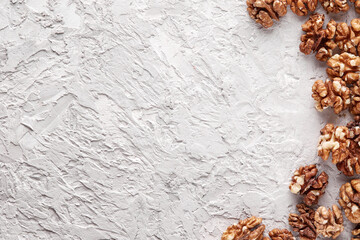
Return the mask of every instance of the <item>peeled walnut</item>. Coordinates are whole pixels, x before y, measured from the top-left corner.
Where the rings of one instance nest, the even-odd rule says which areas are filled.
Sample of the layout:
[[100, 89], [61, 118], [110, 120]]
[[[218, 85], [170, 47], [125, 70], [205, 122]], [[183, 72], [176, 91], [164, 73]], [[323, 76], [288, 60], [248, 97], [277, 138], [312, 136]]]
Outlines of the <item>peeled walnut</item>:
[[352, 31], [351, 27], [346, 24], [345, 22], [340, 22], [342, 23], [337, 23], [335, 35], [335, 39], [334, 40], [340, 50], [354, 54], [356, 54], [356, 50], [353, 45], [351, 41], [351, 38], [353, 34]]
[[247, 9], [250, 16], [253, 19], [264, 27], [267, 28], [271, 27], [273, 24], [273, 20], [277, 20], [278, 21], [280, 17], [284, 16], [287, 12], [287, 0], [247, 0], [247, 4], [248, 8]]
[[360, 179], [353, 179], [349, 184], [349, 182], [342, 185], [340, 189], [340, 193], [339, 196], [340, 196], [339, 203], [340, 205], [344, 210], [346, 217], [353, 223], [360, 223], [360, 207], [359, 209], [360, 203]]
[[321, 80], [317, 80], [314, 84], [312, 88], [312, 92], [313, 92], [312, 96], [316, 102], [315, 107], [320, 112], [329, 107], [333, 107], [334, 113], [339, 114], [343, 110], [348, 108], [351, 102], [350, 97], [350, 91], [345, 82], [340, 78], [334, 78], [332, 81], [327, 79], [325, 83]]
[[240, 220], [237, 224], [230, 226], [227, 229], [223, 234], [221, 240], [263, 240], [268, 239], [263, 236], [263, 234], [265, 229], [265, 225], [261, 224], [262, 222], [262, 218], [258, 218], [258, 217], [253, 216], [244, 220]]
[[327, 65], [330, 67], [326, 69], [327, 73], [331, 79], [338, 77], [342, 78], [347, 84], [350, 84], [355, 82], [360, 79], [360, 77], [359, 73], [357, 73], [360, 69], [360, 57], [349, 53], [344, 52], [344, 53], [334, 55], [327, 61]]
[[353, 236], [351, 240], [359, 240], [360, 238], [360, 224], [357, 224], [353, 231], [352, 230], [352, 234], [354, 237]]
[[273, 230], [269, 232], [269, 237], [270, 235], [271, 240], [295, 240], [295, 238], [291, 232], [289, 230], [285, 229], [273, 229]]
[[325, 17], [323, 14], [315, 13], [310, 16], [308, 21], [306, 22], [302, 25], [302, 30], [306, 33], [301, 36], [300, 51], [307, 55], [311, 54], [313, 52], [317, 51], [322, 42], [326, 37], [326, 30], [322, 29], [324, 22]]
[[359, 143], [360, 137], [360, 117], [356, 115], [355, 121], [351, 122], [346, 126], [341, 126], [335, 127], [331, 124], [327, 124], [321, 131], [321, 135], [319, 139], [318, 151], [318, 155], [322, 157], [326, 161], [332, 151], [332, 162], [336, 164], [337, 168], [347, 176], [353, 176], [356, 172], [356, 174], [360, 174], [360, 147]]
[[337, 168], [341, 171], [347, 176], [353, 176], [356, 172], [356, 174], [360, 174], [360, 148], [359, 144], [360, 134], [360, 117], [356, 116], [354, 121], [350, 122], [347, 124], [348, 132], [348, 141], [350, 142], [348, 148], [347, 146], [347, 150], [348, 156], [341, 162], [337, 163]]
[[350, 144], [348, 148], [348, 157], [347, 157], [342, 161], [336, 164], [337, 168], [347, 176], [353, 176], [356, 172], [356, 174], [360, 174], [360, 163], [359, 159], [360, 153], [360, 149], [358, 145], [354, 141], [350, 141]]
[[304, 200], [303, 200], [306, 205], [310, 206], [317, 203], [320, 197], [324, 194], [326, 187], [328, 183], [328, 176], [324, 171], [317, 177], [316, 177], [318, 170], [315, 165], [310, 165], [308, 166], [301, 167], [297, 170], [295, 172], [289, 187], [292, 193], [296, 194], [300, 194], [304, 195]]
[[319, 44], [319, 49], [316, 54], [316, 58], [320, 61], [327, 61], [333, 55], [333, 51], [337, 46], [337, 44], [333, 41], [335, 35], [336, 29], [336, 23], [335, 21], [331, 19], [328, 23], [325, 31], [326, 35], [326, 40], [322, 41], [320, 45]]
[[343, 22], [342, 23], [338, 23], [336, 29], [335, 38], [334, 40], [337, 45], [341, 51], [347, 52], [355, 55], [359, 55], [360, 45], [360, 19], [357, 19], [357, 18], [352, 20], [350, 26]]
[[324, 128], [320, 132], [321, 134], [319, 138], [318, 149], [318, 154], [323, 160], [327, 160], [329, 157], [331, 151], [332, 153], [332, 162], [335, 164], [341, 162], [348, 157], [349, 154], [347, 148], [349, 146], [350, 142], [347, 137], [349, 133], [348, 128], [341, 126], [335, 128], [333, 124], [326, 124]]
[[315, 11], [316, 8], [318, 3], [318, 0], [291, 0], [290, 5], [291, 10], [297, 15], [300, 16], [304, 16], [308, 14], [308, 12], [312, 12]]
[[302, 25], [302, 29], [305, 33], [300, 38], [301, 42], [299, 47], [301, 52], [307, 55], [311, 54], [312, 52], [316, 52], [316, 58], [321, 61], [325, 61], [332, 56], [334, 50], [337, 46], [333, 39], [336, 29], [336, 24], [334, 20], [329, 21], [325, 30], [323, 27], [325, 17], [323, 14], [315, 13], [310, 16], [308, 21], [307, 21]]
[[302, 240], [312, 240], [316, 239], [317, 235], [317, 233], [316, 228], [314, 223], [315, 221], [314, 216], [315, 218], [315, 211], [304, 204], [299, 204], [298, 203], [297, 208], [300, 213], [300, 215], [296, 214], [290, 214], [289, 217], [289, 223], [292, 227], [294, 231], [299, 232], [300, 238]]
[[323, 235], [324, 237], [333, 238], [333, 239], [337, 238], [344, 229], [343, 223], [343, 219], [341, 211], [337, 205], [333, 205], [332, 210], [330, 209], [326, 209], [325, 207], [321, 206], [316, 210], [315, 215], [315, 224], [317, 231], [317, 233]]
[[320, 2], [325, 10], [329, 13], [329, 12], [333, 13], [337, 13], [341, 11], [343, 11], [344, 12], [349, 10], [349, 6], [347, 2], [347, 0], [320, 0]]

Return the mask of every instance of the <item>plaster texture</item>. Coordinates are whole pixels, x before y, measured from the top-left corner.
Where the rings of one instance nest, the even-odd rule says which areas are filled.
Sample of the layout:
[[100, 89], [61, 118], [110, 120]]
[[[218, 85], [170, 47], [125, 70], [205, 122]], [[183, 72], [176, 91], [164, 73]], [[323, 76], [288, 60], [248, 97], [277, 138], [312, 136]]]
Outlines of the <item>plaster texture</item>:
[[[294, 170], [301, 165], [315, 163], [330, 175], [328, 190], [319, 203], [329, 207], [338, 200], [338, 188], [347, 180], [328, 162], [323, 162], [316, 156], [316, 147], [320, 129], [328, 122], [339, 124], [348, 122], [349, 115], [338, 117], [328, 110], [320, 114], [314, 109], [310, 86], [319, 78], [326, 79], [325, 64], [317, 62], [314, 56], [306, 56], [298, 51], [301, 26], [307, 17], [298, 17], [290, 12], [269, 30], [264, 30], [247, 16], [245, 1], [231, 0], [1, 0], [0, 6], [0, 239], [12, 240], [43, 239], [99, 240], [104, 239], [218, 240], [227, 226], [251, 215], [262, 217], [268, 231], [274, 228], [288, 228], [287, 217], [301, 198], [291, 194], [287, 187]], [[352, 8], [349, 13], [336, 15], [335, 19], [349, 22], [355, 14]], [[346, 229], [339, 239], [348, 239], [352, 225], [346, 220]]]

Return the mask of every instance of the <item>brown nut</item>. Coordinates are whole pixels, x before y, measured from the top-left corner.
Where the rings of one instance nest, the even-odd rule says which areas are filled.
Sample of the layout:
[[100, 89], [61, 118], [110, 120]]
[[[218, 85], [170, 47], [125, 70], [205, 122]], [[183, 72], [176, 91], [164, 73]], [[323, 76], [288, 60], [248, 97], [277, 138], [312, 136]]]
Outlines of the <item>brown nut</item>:
[[312, 52], [316, 52], [316, 58], [321, 61], [327, 61], [333, 54], [333, 50], [338, 46], [333, 40], [336, 30], [336, 22], [331, 19], [327, 25], [326, 29], [323, 29], [324, 20], [325, 18], [324, 14], [314, 13], [309, 18], [302, 26], [302, 29], [305, 33], [300, 37], [301, 42], [299, 47], [300, 51], [307, 55], [311, 54]]
[[226, 231], [223, 234], [221, 240], [264, 240], [267, 238], [264, 238], [263, 234], [265, 229], [265, 225], [261, 224], [262, 222], [262, 218], [258, 218], [258, 217], [253, 216], [244, 220], [240, 220], [238, 223], [228, 227]]
[[346, 52], [343, 53], [334, 55], [327, 62], [328, 67], [326, 71], [327, 71], [328, 76], [332, 79], [339, 77], [343, 79], [347, 84], [351, 84], [359, 80], [360, 76], [358, 72], [360, 69], [360, 57]]
[[305, 16], [310, 12], [314, 12], [317, 6], [318, 2], [318, 0], [291, 0], [290, 5], [291, 10], [297, 15], [300, 16]]
[[340, 78], [334, 78], [332, 81], [327, 79], [325, 83], [321, 80], [317, 80], [314, 84], [312, 88], [312, 92], [313, 92], [312, 96], [315, 101], [315, 108], [320, 112], [329, 107], [333, 107], [334, 113], [339, 114], [343, 110], [347, 109], [350, 105], [351, 100], [350, 99], [350, 89], [347, 87], [345, 82]]
[[253, 19], [258, 23], [262, 25], [264, 28], [268, 28], [272, 26], [273, 24], [273, 20], [277, 20], [278, 21], [280, 17], [284, 16], [287, 12], [287, 1], [285, 0], [247, 0], [246, 2], [248, 7], [247, 9], [250, 16]]
[[332, 210], [330, 209], [326, 209], [325, 207], [321, 206], [316, 210], [315, 215], [315, 224], [318, 235], [319, 234], [323, 235], [324, 237], [333, 238], [333, 239], [337, 238], [344, 229], [343, 223], [343, 219], [341, 211], [337, 205], [333, 205]]
[[360, 203], [360, 179], [352, 179], [350, 183], [346, 183], [341, 186], [339, 196], [340, 196], [339, 203], [340, 205], [344, 210], [346, 217], [353, 223], [360, 223], [360, 207], [359, 209]]
[[289, 230], [285, 229], [274, 229], [269, 232], [269, 237], [270, 235], [271, 240], [295, 240], [295, 238], [291, 232]]
[[320, 0], [320, 2], [323, 7], [328, 13], [330, 12], [332, 13], [345, 12], [349, 10], [349, 6], [347, 2], [347, 0]]
[[315, 221], [314, 216], [315, 218], [315, 211], [304, 204], [299, 204], [298, 203], [297, 208], [301, 215], [297, 214], [290, 214], [289, 217], [289, 223], [292, 227], [294, 231], [299, 232], [300, 238], [302, 240], [315, 240], [317, 236], [317, 233], [316, 228], [314, 223]]
[[335, 164], [341, 162], [348, 157], [349, 153], [347, 148], [350, 143], [349, 139], [347, 137], [349, 133], [348, 128], [340, 126], [335, 128], [333, 124], [327, 124], [320, 132], [321, 134], [319, 138], [318, 149], [318, 155], [324, 160], [328, 159], [331, 152], [332, 152], [332, 162]]
[[353, 234], [352, 240], [359, 240], [360, 238], [360, 224], [357, 224], [353, 231], [352, 232], [352, 236]]
[[316, 176], [318, 171], [315, 164], [307, 166], [301, 167], [297, 170], [295, 172], [289, 187], [292, 193], [296, 194], [300, 194], [304, 195], [304, 203], [309, 206], [313, 205], [318, 203], [319, 198], [324, 194], [326, 187], [328, 183], [328, 175], [323, 171], [317, 178]]

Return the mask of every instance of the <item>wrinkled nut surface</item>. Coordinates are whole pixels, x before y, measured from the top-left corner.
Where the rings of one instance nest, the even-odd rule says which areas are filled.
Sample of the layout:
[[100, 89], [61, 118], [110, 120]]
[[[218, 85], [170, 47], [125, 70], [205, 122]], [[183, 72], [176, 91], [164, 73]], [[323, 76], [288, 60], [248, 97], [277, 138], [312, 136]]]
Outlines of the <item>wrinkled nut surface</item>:
[[336, 29], [336, 23], [335, 21], [331, 19], [328, 23], [325, 31], [326, 39], [327, 40], [323, 40], [321, 44], [319, 45], [319, 49], [316, 54], [316, 58], [320, 61], [327, 61], [333, 55], [333, 51], [337, 46], [337, 44], [333, 41], [335, 35]]
[[343, 22], [337, 24], [336, 29], [334, 41], [337, 45], [341, 51], [350, 53], [358, 56], [360, 52], [360, 19], [357, 18], [352, 20], [350, 26]]
[[350, 89], [347, 87], [345, 82], [340, 78], [334, 78], [332, 81], [327, 79], [325, 83], [321, 80], [317, 80], [313, 85], [312, 90], [313, 93], [312, 96], [315, 101], [315, 108], [320, 112], [329, 107], [333, 107], [334, 113], [339, 114], [343, 110], [347, 109], [350, 105], [351, 101], [350, 96]]
[[350, 2], [354, 3], [355, 11], [360, 14], [360, 0], [350, 0]]
[[248, 7], [247, 9], [250, 16], [253, 19], [258, 23], [262, 25], [264, 28], [268, 28], [272, 26], [273, 24], [273, 20], [277, 20], [278, 21], [280, 17], [284, 16], [287, 12], [287, 1], [285, 0], [247, 0], [246, 2]]
[[359, 115], [360, 113], [360, 80], [354, 84], [353, 85], [350, 89], [351, 95], [351, 99], [350, 112], [355, 115]]
[[318, 149], [318, 155], [324, 160], [328, 159], [331, 152], [332, 152], [332, 162], [335, 164], [341, 162], [348, 157], [348, 153], [347, 148], [351, 143], [347, 137], [349, 133], [347, 127], [342, 126], [336, 127], [332, 124], [326, 124], [324, 128], [320, 132], [321, 134], [319, 138]]
[[295, 238], [291, 232], [289, 230], [285, 229], [274, 229], [269, 232], [269, 237], [270, 235], [271, 240], [295, 240]]
[[347, 0], [320, 0], [320, 2], [324, 9], [325, 10], [329, 13], [329, 12], [334, 13], [344, 12], [349, 10], [349, 6], [347, 2]]
[[315, 13], [310, 16], [308, 21], [307, 21], [302, 25], [302, 29], [305, 33], [300, 38], [301, 42], [299, 47], [301, 52], [302, 52], [307, 55], [311, 54], [313, 52], [317, 51], [320, 47], [322, 42], [326, 37], [326, 30], [322, 29], [324, 22], [325, 17], [323, 14]]
[[353, 223], [360, 223], [360, 207], [359, 209], [360, 203], [360, 179], [352, 179], [350, 183], [346, 183], [341, 186], [339, 196], [340, 196], [339, 203], [340, 205], [344, 210], [346, 217]]
[[292, 227], [294, 231], [299, 232], [300, 238], [302, 240], [312, 240], [316, 239], [317, 235], [316, 228], [314, 223], [315, 221], [314, 216], [315, 218], [315, 211], [304, 204], [299, 204], [298, 203], [297, 208], [300, 214], [290, 214], [289, 217], [289, 223]]
[[300, 194], [304, 195], [304, 203], [309, 206], [313, 205], [318, 203], [319, 198], [324, 194], [326, 187], [328, 183], [328, 176], [324, 171], [317, 177], [316, 177], [318, 170], [315, 165], [310, 165], [308, 166], [301, 167], [297, 170], [295, 172], [289, 187], [290, 191], [295, 194]]
[[228, 227], [226, 231], [223, 234], [221, 240], [263, 240], [268, 239], [263, 236], [263, 234], [265, 229], [265, 225], [261, 224], [262, 222], [262, 218], [258, 218], [258, 217], [253, 216], [244, 220], [240, 220], [238, 223]]
[[317, 6], [318, 2], [318, 0], [291, 0], [290, 4], [290, 8], [293, 12], [294, 13], [299, 16], [305, 16], [310, 12], [314, 12]]
[[319, 139], [318, 154], [323, 160], [327, 160], [332, 151], [332, 162], [336, 164], [337, 168], [347, 176], [353, 176], [355, 173], [360, 175], [360, 116], [355, 116], [354, 121], [348, 123], [347, 126], [341, 126], [335, 127], [331, 124], [327, 124], [320, 132], [321, 132]]
[[357, 224], [355, 228], [354, 229], [353, 231], [352, 229], [352, 236], [353, 234], [352, 240], [359, 240], [360, 238], [360, 224]]
[[360, 69], [360, 57], [346, 52], [343, 53], [334, 55], [327, 62], [328, 67], [326, 71], [327, 71], [328, 76], [332, 79], [339, 77], [343, 79], [347, 84], [351, 84], [359, 80], [360, 78], [360, 77], [359, 73], [357, 73]]
[[360, 141], [360, 116], [355, 116], [354, 119], [354, 121], [349, 122], [346, 126], [349, 130], [349, 138], [356, 142], [358, 145]]
[[343, 223], [343, 219], [341, 211], [337, 205], [333, 205], [332, 210], [330, 209], [326, 209], [325, 207], [321, 206], [316, 210], [315, 215], [315, 224], [318, 235], [319, 234], [323, 235], [324, 237], [333, 238], [333, 239], [337, 238], [344, 229]]
[[320, 61], [326, 61], [333, 55], [333, 51], [337, 46], [333, 39], [335, 35], [336, 29], [336, 23], [334, 20], [330, 20], [327, 25], [325, 30], [323, 27], [325, 17], [323, 14], [313, 13], [309, 18], [302, 26], [302, 30], [306, 33], [300, 37], [301, 42], [299, 47], [300, 51], [307, 55], [311, 54], [312, 52], [316, 52], [316, 58]]

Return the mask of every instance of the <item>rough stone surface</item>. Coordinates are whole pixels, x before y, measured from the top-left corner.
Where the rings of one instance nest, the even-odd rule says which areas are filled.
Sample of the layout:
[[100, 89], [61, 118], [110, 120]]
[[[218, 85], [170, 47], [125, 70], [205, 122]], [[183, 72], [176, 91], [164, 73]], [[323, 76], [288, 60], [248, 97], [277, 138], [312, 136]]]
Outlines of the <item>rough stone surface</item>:
[[[323, 162], [317, 155], [316, 148], [320, 129], [328, 122], [339, 125], [348, 123], [349, 117], [335, 116], [330, 108], [318, 114], [311, 96], [311, 87], [316, 79], [326, 79], [326, 65], [317, 61], [313, 55], [307, 56], [299, 52], [301, 26], [306, 20], [290, 12], [270, 29], [264, 30], [247, 15], [245, 1], [231, 0], [135, 0], [2, 0], [0, 6], [0, 239], [73, 239], [77, 240], [124, 239], [196, 239], [217, 240], [229, 225], [252, 215], [261, 217], [268, 230], [275, 228], [289, 228], [287, 218], [301, 199], [287, 189], [293, 172], [301, 165], [318, 163], [319, 170], [329, 173], [329, 185], [319, 204], [328, 207], [335, 203], [340, 186], [348, 180], [330, 162]], [[349, 24], [355, 13], [350, 12], [336, 15], [336, 21], [345, 21]], [[349, 239], [352, 226], [347, 222], [340, 239]]]

